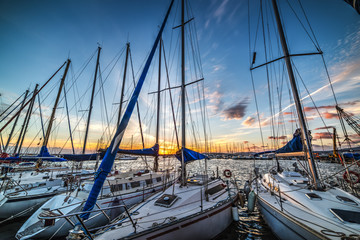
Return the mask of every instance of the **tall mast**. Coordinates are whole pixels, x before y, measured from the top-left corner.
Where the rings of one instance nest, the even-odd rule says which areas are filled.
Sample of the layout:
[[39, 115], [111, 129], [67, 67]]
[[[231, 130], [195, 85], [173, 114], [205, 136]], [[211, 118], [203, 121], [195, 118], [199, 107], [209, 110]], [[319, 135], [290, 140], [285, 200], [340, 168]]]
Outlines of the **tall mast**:
[[[3, 151], [6, 152], [7, 149], [10, 142], [15, 128], [17, 124], [18, 120], [20, 116], [20, 114], [18, 114], [16, 118], [13, 126], [8, 138], [5, 146]], [[24, 98], [22, 103], [20, 109], [22, 108], [26, 101], [27, 96], [29, 92], [29, 90], [26, 90]]]
[[[157, 101], [157, 110], [156, 129], [156, 144], [159, 144], [159, 134], [160, 116], [160, 94], [161, 76], [161, 64], [162, 44], [162, 40], [160, 37], [159, 46], [159, 61], [158, 78], [158, 82]], [[154, 159], [154, 171], [157, 172], [159, 164], [158, 163], [158, 153], [157, 153]]]
[[34, 89], [30, 104], [25, 118], [24, 123], [21, 130], [19, 137], [14, 150], [14, 156], [17, 152], [18, 153], [20, 154], [23, 143], [27, 130], [28, 126], [31, 116], [33, 107], [35, 100], [36, 95], [38, 92], [37, 87], [38, 89], [38, 84], [36, 84], [35, 89]]
[[309, 166], [311, 171], [313, 183], [316, 189], [318, 190], [322, 189], [318, 175], [315, 163], [313, 156], [313, 152], [311, 144], [310, 138], [306, 124], [302, 106], [299, 96], [294, 75], [291, 62], [290, 57], [281, 21], [276, 0], [272, 0], [276, 21], [281, 43], [288, 74], [291, 87], [296, 108], [299, 120], [303, 138], [304, 146], [308, 149], [306, 150]]
[[87, 140], [89, 127], [90, 121], [93, 105], [93, 101], [95, 89], [97, 77], [97, 75], [99, 64], [99, 60], [101, 48], [99, 45], [98, 50], [98, 52], [96, 66], [94, 78], [92, 92], [89, 109], [89, 111], [86, 128], [84, 142], [82, 153], [85, 154]]
[[121, 94], [120, 99], [119, 111], [117, 125], [118, 126], [120, 122], [121, 118], [122, 107], [124, 95], [125, 84], [126, 78], [127, 69], [128, 59], [130, 48], [130, 44], [128, 41], [127, 45], [126, 54], [124, 70], [122, 86]]
[[186, 113], [185, 104], [185, 22], [184, 20], [185, 16], [185, 12], [184, 8], [185, 8], [184, 0], [182, 0], [181, 21], [181, 100], [182, 120], [181, 124], [182, 134], [182, 144], [181, 148], [182, 156], [182, 185], [185, 185], [186, 181], [185, 180], [186, 173], [185, 172], [185, 167], [184, 152], [186, 144], [185, 123], [186, 123], [185, 118], [185, 111]]
[[72, 60], [68, 59], [67, 62], [66, 68], [65, 69], [64, 74], [61, 80], [60, 85], [57, 96], [55, 102], [52, 112], [47, 129], [44, 140], [43, 145], [44, 146], [42, 147], [47, 146], [50, 135], [53, 122], [55, 118], [55, 115], [57, 107], [60, 97], [64, 83], [71, 61]]

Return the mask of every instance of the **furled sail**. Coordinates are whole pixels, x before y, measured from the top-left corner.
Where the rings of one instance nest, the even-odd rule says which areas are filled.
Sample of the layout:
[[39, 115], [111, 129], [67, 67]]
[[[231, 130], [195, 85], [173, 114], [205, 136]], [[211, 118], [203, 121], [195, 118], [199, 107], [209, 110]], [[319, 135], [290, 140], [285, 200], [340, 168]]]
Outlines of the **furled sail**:
[[118, 153], [126, 154], [130, 154], [142, 156], [158, 156], [159, 150], [159, 144], [155, 144], [153, 147], [149, 148], [140, 149], [132, 150], [120, 149], [119, 148]]
[[[189, 149], [185, 148], [184, 149], [184, 163], [190, 162], [191, 161], [204, 159], [208, 159], [210, 158], [205, 155]], [[182, 151], [180, 150], [176, 153], [175, 157], [180, 161], [182, 161]]]
[[66, 159], [58, 157], [51, 155], [50, 154], [46, 146], [42, 146], [39, 154], [35, 156], [19, 156], [19, 155], [12, 157], [0, 158], [0, 160], [5, 160], [12, 161], [17, 162], [15, 161], [20, 161], [24, 160], [29, 161], [36, 161], [40, 160], [43, 161], [60, 162], [67, 161]]
[[282, 153], [295, 152], [299, 152], [303, 151], [303, 145], [301, 139], [301, 130], [299, 129], [297, 129], [293, 135], [293, 139], [292, 139], [284, 146], [275, 151], [277, 153]]
[[301, 129], [297, 129], [293, 135], [293, 139], [292, 139], [284, 146], [280, 148], [275, 151], [269, 151], [259, 152], [254, 154], [254, 157], [256, 157], [263, 154], [276, 153], [287, 153], [302, 152], [303, 150], [303, 145], [301, 139]]
[[88, 154], [63, 154], [63, 158], [64, 158], [70, 161], [84, 161], [97, 160], [97, 155], [99, 154], [101, 160], [104, 156], [105, 154], [105, 150], [104, 152]]
[[[103, 160], [95, 175], [95, 181], [83, 209], [84, 212], [92, 210], [96, 202], [101, 189], [106, 178], [111, 169], [120, 144], [125, 131], [133, 111], [149, 68], [153, 57], [161, 36], [164, 28], [172, 6], [174, 1], [172, 0], [169, 8], [167, 12], [156, 39], [150, 53], [138, 82], [132, 95], [122, 119], [113, 138], [109, 147], [106, 152]], [[90, 213], [83, 213], [81, 216], [82, 219], [88, 219]]]

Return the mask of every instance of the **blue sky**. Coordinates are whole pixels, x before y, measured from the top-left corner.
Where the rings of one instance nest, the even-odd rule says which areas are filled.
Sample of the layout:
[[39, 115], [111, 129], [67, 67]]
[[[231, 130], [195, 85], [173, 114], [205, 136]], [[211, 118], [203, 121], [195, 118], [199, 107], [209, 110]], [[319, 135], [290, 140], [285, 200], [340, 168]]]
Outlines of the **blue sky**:
[[[35, 83], [44, 83], [69, 56], [72, 61], [73, 72], [76, 73], [91, 55], [95, 53], [98, 43], [102, 45], [101, 68], [103, 71], [117, 53], [122, 53], [120, 60], [104, 85], [109, 113], [114, 113], [117, 105], [124, 58], [123, 50], [127, 41], [131, 43], [134, 70], [137, 75], [150, 50], [169, 3], [167, 0], [99, 1], [2, 1], [0, 3], [0, 58], [1, 104], [8, 104], [28, 88], [33, 89]], [[191, 0], [191, 7], [194, 14], [204, 78], [204, 84], [213, 144], [222, 147], [222, 151], [226, 151], [226, 146], [247, 142], [258, 146], [262, 146], [257, 120], [249, 68], [248, 1], [222, 0]], [[355, 10], [341, 0], [303, 0], [303, 5], [324, 55], [339, 103], [348, 111], [358, 116], [360, 115], [359, 91], [360, 87], [359, 75], [360, 17]], [[330, 89], [327, 85], [326, 73], [319, 56], [312, 56], [293, 59], [301, 73], [307, 86], [318, 106], [329, 106], [334, 104]], [[314, 48], [292, 13], [286, 5], [286, 1], [281, 1], [280, 5], [285, 23], [291, 53], [314, 52]], [[266, 78], [263, 69], [254, 71], [254, 76], [265, 143], [271, 146], [270, 139], [273, 135], [267, 121], [270, 115], [267, 92]], [[72, 124], [76, 124], [79, 117], [87, 107], [90, 97], [84, 90], [90, 89], [95, 62], [93, 58], [84, 74], [78, 80], [79, 95], [83, 96], [76, 110], [72, 109]], [[91, 150], [103, 132], [108, 131], [104, 125], [104, 109], [101, 104], [102, 98], [100, 93], [95, 101], [94, 112], [89, 140], [92, 144]], [[152, 66], [148, 74], [149, 80], [145, 86], [140, 101], [143, 117], [151, 117], [151, 112], [154, 108], [154, 98], [145, 93], [155, 90], [157, 73], [156, 66]], [[314, 130], [324, 126], [311, 107], [304, 88], [300, 87], [300, 92], [308, 109], [307, 114], [309, 126], [315, 137], [323, 136], [324, 144], [331, 145], [324, 130]], [[179, 31], [170, 29], [180, 23], [179, 14], [172, 13], [163, 37], [168, 48], [170, 41], [178, 37]], [[52, 145], [60, 147], [68, 137], [65, 120], [55, 130]], [[284, 128], [280, 128], [276, 136], [283, 141], [285, 137], [290, 138], [294, 127], [290, 121], [290, 108], [286, 111]], [[136, 142], [140, 141], [135, 117], [130, 125], [123, 143], [125, 147], [129, 147], [131, 134]], [[333, 117], [334, 109], [324, 107], [320, 109], [326, 124], [340, 128], [337, 119]], [[154, 134], [152, 129], [153, 119], [144, 121], [148, 145], [152, 145]], [[55, 94], [51, 94], [42, 107], [45, 115], [50, 115], [51, 105]], [[34, 140], [33, 145], [40, 141], [35, 135], [41, 126], [35, 120], [32, 127]], [[264, 56], [261, 52], [261, 45], [258, 41], [258, 54], [257, 63], [264, 63]], [[250, 12], [252, 18], [258, 14], [254, 0]], [[256, 16], [249, 34], [254, 37], [256, 26]], [[64, 108], [58, 110], [59, 115], [58, 119], [65, 119]], [[288, 96], [284, 94], [283, 107], [289, 106]], [[131, 85], [127, 85], [127, 97], [131, 92]], [[172, 11], [179, 10], [177, 0]], [[81, 139], [81, 130], [76, 136]], [[50, 89], [40, 97], [44, 98]], [[106, 70], [102, 77], [106, 79]], [[296, 5], [297, 1], [289, 1]]]

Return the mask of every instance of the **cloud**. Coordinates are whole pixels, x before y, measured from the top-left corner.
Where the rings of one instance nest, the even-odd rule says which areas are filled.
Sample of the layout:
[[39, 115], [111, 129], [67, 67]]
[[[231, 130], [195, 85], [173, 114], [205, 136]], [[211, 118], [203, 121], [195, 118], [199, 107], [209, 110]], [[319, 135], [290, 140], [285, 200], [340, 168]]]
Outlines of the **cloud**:
[[334, 128], [333, 126], [328, 126], [324, 127], [320, 127], [313, 130], [321, 130], [325, 129]]
[[275, 136], [269, 136], [268, 139], [276, 139], [274, 140], [282, 139], [286, 139], [286, 136], [279, 136], [273, 137]]
[[214, 13], [214, 15], [217, 19], [218, 24], [222, 19], [225, 14], [226, 10], [226, 6], [228, 2], [228, 0], [225, 0], [221, 2], [220, 7], [219, 5]]
[[225, 116], [225, 119], [229, 120], [232, 119], [241, 119], [245, 116], [245, 112], [248, 104], [248, 98], [242, 100], [233, 106], [230, 107], [224, 110], [223, 112]]
[[292, 115], [294, 113], [290, 112], [283, 112], [283, 115]]
[[[334, 105], [329, 105], [325, 106], [317, 106], [317, 109], [333, 109], [334, 111], [335, 107]], [[304, 107], [304, 111], [307, 112], [314, 110], [316, 110], [316, 107]]]
[[223, 95], [220, 91], [217, 90], [212, 92], [209, 92], [209, 88], [206, 88], [205, 91], [205, 98], [209, 100], [208, 101], [207, 107], [210, 111], [212, 114], [216, 114], [221, 110], [219, 109], [223, 109], [223, 104], [224, 104], [222, 99]]
[[328, 132], [322, 132], [318, 133], [315, 133], [314, 136], [315, 139], [321, 139], [319, 138], [324, 139], [332, 139], [332, 134]]
[[[309, 121], [314, 120], [314, 118], [312, 117], [306, 117], [306, 120]], [[288, 120], [288, 122], [293, 123], [293, 122], [297, 122], [297, 120], [291, 119], [293, 120]]]
[[250, 126], [254, 125], [254, 124], [256, 120], [254, 117], [248, 116], [247, 119], [245, 119], [242, 123], [242, 125], [250, 127]]
[[212, 66], [213, 70], [212, 73], [214, 73], [221, 70], [225, 69], [224, 66], [217, 64], [219, 65], [216, 65]]
[[323, 117], [324, 115], [325, 119], [329, 119], [338, 118], [338, 115], [336, 113], [332, 113], [327, 112], [323, 113]]

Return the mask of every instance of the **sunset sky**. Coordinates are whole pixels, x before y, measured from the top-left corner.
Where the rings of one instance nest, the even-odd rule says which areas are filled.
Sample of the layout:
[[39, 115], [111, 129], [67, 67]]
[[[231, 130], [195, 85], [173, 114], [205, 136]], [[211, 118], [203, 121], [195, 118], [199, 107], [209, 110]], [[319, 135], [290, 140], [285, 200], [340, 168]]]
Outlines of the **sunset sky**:
[[[73, 136], [78, 153], [82, 145], [84, 129], [96, 60], [96, 51], [99, 44], [102, 48], [100, 60], [101, 79], [98, 79], [93, 114], [90, 127], [88, 151], [93, 151], [102, 135], [105, 142], [112, 136], [116, 122], [125, 55], [125, 44], [130, 42], [136, 82], [149, 53], [170, 2], [169, 0], [135, 0], [129, 1], [101, 0], [51, 1], [41, 0], [27, 1], [16, 0], [12, 1], [0, 0], [0, 82], [0, 109], [4, 109], [27, 89], [33, 90], [36, 83], [42, 84], [70, 57], [72, 64], [65, 86], [68, 92], [68, 100], [72, 128], [79, 124]], [[190, 0], [189, 19], [193, 14], [195, 18], [191, 23], [198, 40], [195, 50], [200, 54], [197, 63], [202, 66], [196, 76], [191, 77], [194, 70], [190, 66], [186, 69], [189, 82], [203, 76], [205, 80], [199, 86], [204, 88], [208, 119], [206, 129], [214, 151], [241, 150], [256, 146], [256, 150], [262, 150], [262, 145], [272, 148], [274, 138], [280, 146], [290, 139], [296, 127], [294, 111], [288, 93], [287, 75], [282, 72], [283, 61], [276, 63], [268, 70], [277, 77], [270, 77], [273, 107], [271, 116], [265, 67], [253, 71], [253, 76], [264, 142], [262, 144], [250, 73], [249, 40], [250, 35], [251, 52], [256, 50], [257, 56], [255, 66], [265, 62], [261, 24], [259, 25], [259, 1], [250, 1], [251, 5], [245, 0]], [[306, 31], [299, 23], [286, 0], [278, 0], [291, 54], [317, 52], [307, 33], [314, 32], [322, 51], [338, 103], [345, 111], [360, 117], [360, 16], [352, 7], [341, 0], [307, 0], [301, 1], [311, 26], [309, 27], [296, 0], [289, 1], [304, 24]], [[300, 94], [304, 104], [309, 127], [312, 131], [315, 149], [321, 150], [321, 140], [327, 150], [331, 145], [330, 136], [322, 124], [335, 127], [342, 142], [343, 135], [336, 113], [334, 100], [322, 59], [319, 55], [293, 58]], [[147, 94], [157, 89], [158, 57], [156, 53], [139, 101], [147, 147], [153, 146], [156, 108], [155, 94]], [[172, 71], [169, 76], [174, 82], [173, 86], [179, 85], [178, 56], [172, 53], [178, 53], [179, 28], [172, 29], [180, 24], [179, 1], [175, 1], [172, 12], [163, 35], [169, 67]], [[56, 123], [49, 146], [70, 149], [65, 103], [62, 99], [57, 110]], [[40, 95], [44, 121], [49, 117], [63, 70], [54, 79]], [[169, 97], [164, 95], [162, 116], [166, 119], [160, 123], [165, 129], [159, 134], [162, 142], [173, 143], [175, 139], [171, 125]], [[140, 134], [135, 110], [121, 147], [129, 148], [133, 137], [133, 147], [140, 147]], [[37, 109], [24, 145], [35, 147], [41, 142], [41, 126]], [[190, 137], [197, 132], [203, 134], [199, 126], [191, 127], [191, 122], [199, 121], [187, 116], [187, 136], [190, 146], [195, 146]], [[125, 92], [126, 99], [130, 96], [133, 84], [132, 76], [128, 74]], [[268, 50], [267, 59], [271, 60], [282, 56], [281, 50]], [[347, 126], [350, 137], [356, 147], [360, 142], [360, 138]], [[268, 14], [272, 12], [270, 1], [265, 1], [264, 12]], [[178, 112], [178, 90], [173, 90], [174, 104]], [[13, 144], [16, 140], [25, 113], [20, 117]], [[188, 94], [196, 94], [198, 89], [192, 84], [188, 89]], [[1, 133], [5, 142], [12, 125]], [[162, 64], [163, 88], [167, 88], [164, 68]], [[317, 114], [311, 99], [315, 101], [323, 120]], [[276, 125], [275, 130], [270, 126], [272, 115]], [[191, 55], [191, 45], [187, 44], [187, 54]], [[189, 102], [195, 106], [197, 102], [189, 96]], [[281, 98], [282, 113], [279, 113], [279, 98]], [[192, 115], [200, 112], [191, 107]], [[204, 144], [201, 135], [197, 142]], [[268, 28], [273, 29], [271, 19]], [[99, 87], [102, 80], [103, 88]], [[276, 46], [276, 40], [271, 43]], [[110, 124], [107, 129], [106, 122]]]

